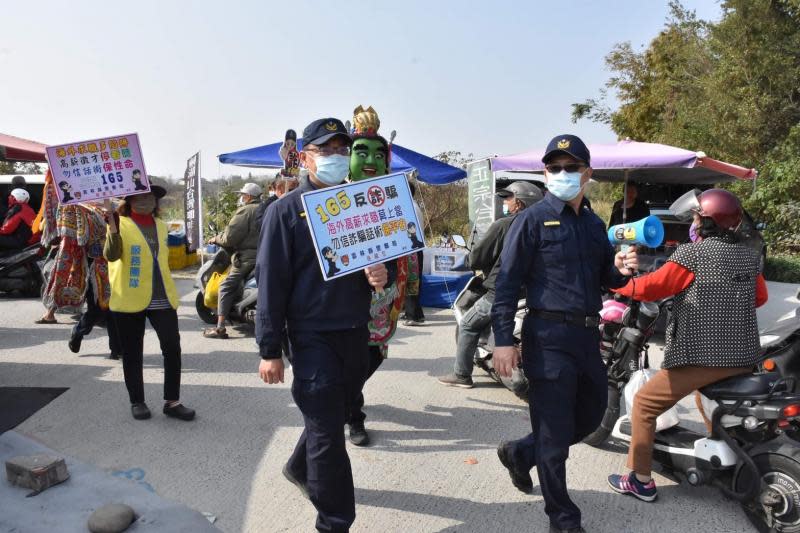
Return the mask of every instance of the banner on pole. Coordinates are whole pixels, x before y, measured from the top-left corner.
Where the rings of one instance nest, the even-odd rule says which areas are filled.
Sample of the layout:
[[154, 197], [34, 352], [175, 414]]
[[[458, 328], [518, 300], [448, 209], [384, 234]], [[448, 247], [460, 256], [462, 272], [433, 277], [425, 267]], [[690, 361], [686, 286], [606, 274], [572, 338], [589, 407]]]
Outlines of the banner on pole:
[[202, 246], [202, 219], [201, 206], [202, 202], [201, 191], [201, 182], [199, 170], [200, 162], [200, 152], [187, 159], [187, 166], [184, 177], [185, 189], [184, 199], [185, 203], [185, 226], [187, 241], [187, 252], [192, 253]]
[[135, 133], [46, 147], [48, 163], [56, 185], [56, 190], [60, 204], [71, 204], [116, 197], [121, 197], [149, 192], [150, 185], [144, 165], [138, 135]]
[[329, 280], [346, 275], [369, 266], [413, 253], [425, 247], [422, 226], [416, 215], [408, 182], [403, 172], [304, 193], [301, 197], [324, 279]]

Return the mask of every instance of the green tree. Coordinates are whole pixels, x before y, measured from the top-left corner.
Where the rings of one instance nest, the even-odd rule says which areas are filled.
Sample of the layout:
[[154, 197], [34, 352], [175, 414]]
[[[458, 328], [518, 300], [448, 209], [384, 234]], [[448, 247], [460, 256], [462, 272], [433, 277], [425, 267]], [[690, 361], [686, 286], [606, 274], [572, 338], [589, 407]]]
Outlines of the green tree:
[[[453, 183], [442, 185], [419, 184], [419, 193], [422, 199], [420, 203], [423, 208], [425, 218], [426, 232], [429, 236], [436, 236], [444, 234], [465, 234], [468, 230], [469, 217], [468, 206], [468, 189], [466, 180], [460, 180]], [[437, 160], [462, 169], [466, 169], [466, 164], [473, 159], [473, 154], [463, 154], [458, 151], [446, 151], [433, 157]]]
[[[791, 216], [794, 197], [785, 195], [795, 192], [797, 174], [790, 171], [797, 165], [791, 150], [797, 146], [795, 129], [800, 125], [800, 3], [796, 0], [726, 0], [721, 4], [722, 16], [717, 24], [699, 20], [694, 13], [675, 0], [670, 2], [670, 16], [664, 28], [646, 49], [636, 52], [628, 42], [616, 45], [605, 59], [612, 74], [597, 98], [573, 105], [573, 120], [587, 119], [608, 124], [622, 138], [669, 144], [707, 153], [712, 157], [760, 170], [758, 192], [753, 195], [751, 183], [736, 183], [729, 186], [744, 200], [745, 206], [770, 226], [767, 236], [774, 247], [787, 249], [795, 246], [790, 236], [800, 234], [800, 217]], [[612, 110], [606, 97], [610, 91], [618, 98], [619, 106]]]

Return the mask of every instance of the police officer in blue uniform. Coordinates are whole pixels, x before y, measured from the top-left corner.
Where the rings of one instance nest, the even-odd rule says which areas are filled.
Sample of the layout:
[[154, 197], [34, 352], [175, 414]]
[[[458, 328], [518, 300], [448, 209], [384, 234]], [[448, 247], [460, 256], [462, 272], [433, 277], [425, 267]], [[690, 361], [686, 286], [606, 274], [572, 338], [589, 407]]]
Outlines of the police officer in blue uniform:
[[291, 345], [293, 374], [292, 395], [303, 416], [305, 427], [293, 453], [283, 470], [283, 475], [307, 496], [318, 511], [316, 530], [327, 532], [347, 532], [355, 518], [354, 486], [349, 458], [346, 451], [344, 430], [346, 409], [360, 392], [367, 373], [369, 357], [368, 349], [371, 289], [382, 289], [387, 280], [386, 267], [381, 264], [367, 268], [364, 274], [358, 272], [324, 282], [300, 196], [305, 192], [340, 184], [348, 176], [351, 140], [341, 120], [329, 118], [313, 121], [303, 132], [303, 149], [299, 158], [308, 175], [297, 188], [267, 210], [263, 221], [256, 267], [258, 290], [256, 336], [262, 360], [259, 369], [260, 377], [268, 384], [283, 383], [284, 365], [281, 356], [281, 340], [287, 334]]
[[[512, 483], [521, 491], [528, 493], [533, 489], [530, 471], [536, 465], [551, 532], [582, 532], [580, 511], [569, 497], [566, 484], [565, 464], [571, 445], [579, 442], [599, 426], [607, 403], [607, 377], [599, 352], [598, 313], [602, 306], [601, 296], [604, 290], [623, 286], [638, 264], [635, 250], [616, 254], [607, 238], [604, 222], [592, 212], [583, 196], [584, 188], [592, 173], [589, 150], [577, 136], [561, 135], [551, 140], [543, 158], [548, 191], [544, 200], [520, 213], [510, 228], [501, 257], [501, 267], [497, 280], [492, 316], [497, 347], [493, 356], [494, 366], [501, 375], [510, 377], [512, 369], [521, 362], [531, 388], [529, 395], [532, 433], [520, 440], [504, 442], [498, 447], [498, 456], [511, 475]], [[523, 325], [521, 358], [512, 338], [520, 287], [526, 287], [528, 312]]]

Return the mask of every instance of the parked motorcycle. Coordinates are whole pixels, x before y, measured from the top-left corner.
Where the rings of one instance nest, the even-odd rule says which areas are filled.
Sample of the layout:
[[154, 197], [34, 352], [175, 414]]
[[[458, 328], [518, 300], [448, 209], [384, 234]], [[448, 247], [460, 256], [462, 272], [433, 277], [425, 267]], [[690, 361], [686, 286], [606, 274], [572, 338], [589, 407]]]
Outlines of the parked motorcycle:
[[0, 253], [0, 292], [10, 292], [17, 291], [28, 297], [38, 297], [41, 293], [43, 278], [40, 262], [43, 256], [44, 250], [40, 244], [35, 244], [18, 251]]
[[[510, 390], [520, 398], [527, 401], [529, 384], [521, 368], [515, 368], [510, 379], [500, 376], [493, 367], [492, 359], [495, 343], [491, 325], [487, 325], [482, 332], [479, 340], [478, 347], [474, 356], [474, 364], [486, 372], [490, 377]], [[453, 307], [457, 325], [455, 337], [457, 342], [461, 323], [464, 316], [480, 297], [484, 295], [486, 291], [482, 285], [483, 278], [479, 276], [473, 276], [456, 298]], [[524, 299], [518, 302], [518, 310], [515, 317], [514, 338], [515, 345], [521, 349], [521, 340], [522, 324], [525, 314], [526, 303]]]
[[[767, 342], [763, 352], [766, 358], [781, 356], [787, 375], [755, 369], [753, 373], [732, 377], [700, 389], [705, 409], [711, 412], [712, 435], [708, 437], [679, 425], [655, 433], [654, 461], [663, 467], [665, 475], [677, 480], [680, 476], [694, 486], [711, 485], [718, 487], [725, 495], [740, 502], [749, 519], [761, 531], [800, 532], [800, 449], [795, 442], [778, 438], [783, 434], [795, 432], [800, 428], [800, 398], [795, 377], [787, 376], [799, 362], [797, 341], [800, 324], [794, 323], [797, 327], [776, 344]], [[609, 383], [609, 406], [602, 425], [584, 441], [595, 446], [605, 442], [610, 433], [612, 441], [629, 445], [631, 438], [631, 424], [628, 416], [619, 417], [619, 394], [641, 362], [648, 367], [647, 342], [658, 318], [659, 310], [656, 304], [633, 302], [618, 321], [613, 319], [602, 325], [602, 353], [608, 369]]]
[[[224, 249], [220, 248], [211, 259], [205, 262], [200, 268], [196, 276], [195, 286], [199, 288], [195, 303], [198, 316], [205, 322], [212, 325], [217, 325], [217, 309], [206, 307], [204, 299], [206, 287], [213, 273], [223, 273], [230, 265], [230, 255]], [[227, 319], [233, 322], [247, 323], [253, 325], [255, 321], [257, 294], [256, 281], [254, 271], [239, 290], [229, 315]]]

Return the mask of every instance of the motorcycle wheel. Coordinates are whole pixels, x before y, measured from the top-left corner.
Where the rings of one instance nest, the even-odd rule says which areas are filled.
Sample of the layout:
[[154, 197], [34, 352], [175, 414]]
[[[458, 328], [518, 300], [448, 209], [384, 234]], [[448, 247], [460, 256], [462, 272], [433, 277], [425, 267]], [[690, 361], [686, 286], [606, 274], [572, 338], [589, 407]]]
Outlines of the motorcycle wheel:
[[620, 390], [614, 384], [608, 384], [608, 405], [600, 426], [592, 433], [584, 438], [582, 442], [594, 447], [598, 447], [604, 444], [607, 440], [620, 416]]
[[[743, 503], [742, 507], [748, 518], [758, 531], [765, 533], [776, 531], [787, 533], [800, 533], [800, 502], [798, 496], [800, 492], [800, 449], [790, 444], [785, 444], [776, 449], [752, 457], [758, 469], [761, 478], [755, 481], [751, 472], [746, 469], [739, 470], [733, 483], [736, 490], [742, 492], [753, 483], [759, 483], [761, 487], [758, 497], [753, 501]], [[774, 524], [769, 525], [769, 514], [764, 502], [769, 501], [777, 502], [773, 507]]]
[[206, 307], [204, 303], [204, 297], [203, 293], [198, 291], [195, 302], [196, 310], [200, 318], [206, 323], [212, 325], [217, 325], [217, 313], [213, 310]]

